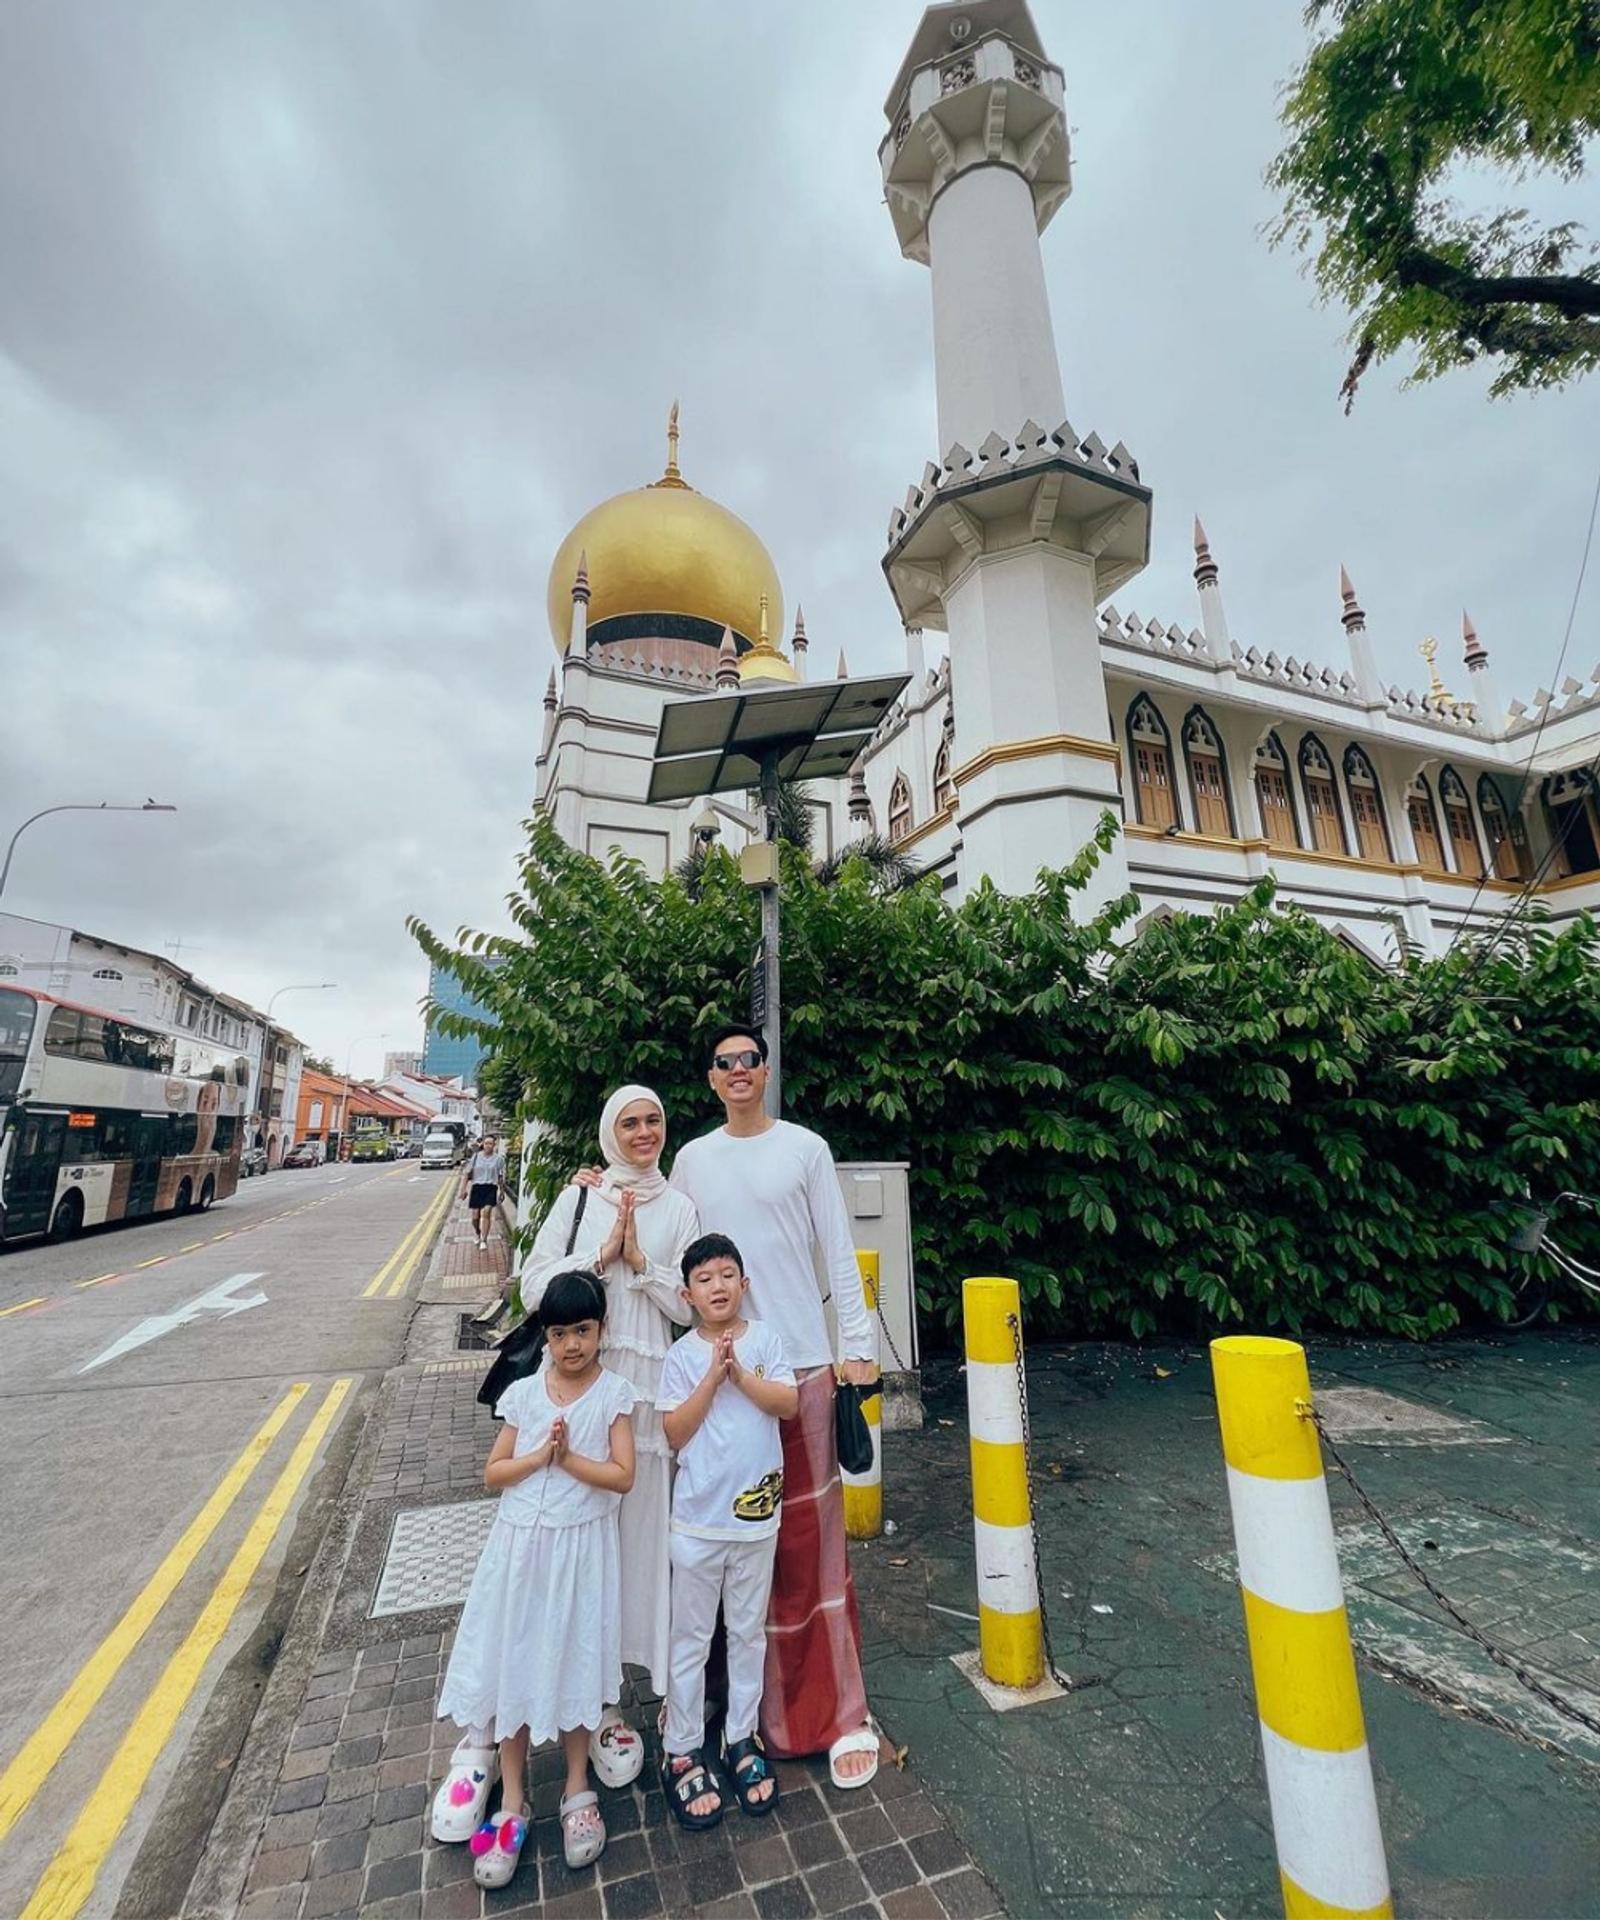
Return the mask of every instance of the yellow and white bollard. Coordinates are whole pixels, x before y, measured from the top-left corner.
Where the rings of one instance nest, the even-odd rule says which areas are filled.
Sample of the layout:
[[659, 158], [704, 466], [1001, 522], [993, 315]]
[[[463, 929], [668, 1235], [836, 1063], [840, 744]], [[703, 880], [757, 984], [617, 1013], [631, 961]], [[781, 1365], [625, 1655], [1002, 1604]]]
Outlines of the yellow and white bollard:
[[1394, 1913], [1319, 1443], [1310, 1413], [1311, 1392], [1304, 1348], [1279, 1338], [1236, 1336], [1212, 1341], [1211, 1356], [1271, 1810], [1286, 1920], [1380, 1919]]
[[963, 1285], [963, 1315], [982, 1670], [991, 1682], [1021, 1690], [1037, 1686], [1045, 1674], [1044, 1642], [1034, 1562], [1032, 1519], [1026, 1468], [1020, 1381], [1021, 1355], [1020, 1293], [1016, 1283], [1005, 1277], [968, 1278]]
[[[853, 1539], [878, 1538], [883, 1529], [882, 1452], [882, 1395], [880, 1390], [864, 1400], [862, 1410], [872, 1440], [873, 1456], [871, 1465], [865, 1473], [857, 1475], [841, 1469], [846, 1534]], [[880, 1275], [880, 1257], [876, 1250], [856, 1249], [856, 1256], [861, 1272], [868, 1311], [876, 1316]]]

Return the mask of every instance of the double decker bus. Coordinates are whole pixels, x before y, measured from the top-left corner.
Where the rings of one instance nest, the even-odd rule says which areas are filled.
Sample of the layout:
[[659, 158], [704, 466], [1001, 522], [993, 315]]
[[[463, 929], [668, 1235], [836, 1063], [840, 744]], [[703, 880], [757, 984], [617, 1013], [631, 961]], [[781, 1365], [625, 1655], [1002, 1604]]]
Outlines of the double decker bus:
[[250, 1062], [204, 1041], [158, 1030], [29, 988], [0, 985], [0, 1245], [41, 1234], [64, 1240], [82, 1229], [159, 1214], [204, 1211], [236, 1190]]

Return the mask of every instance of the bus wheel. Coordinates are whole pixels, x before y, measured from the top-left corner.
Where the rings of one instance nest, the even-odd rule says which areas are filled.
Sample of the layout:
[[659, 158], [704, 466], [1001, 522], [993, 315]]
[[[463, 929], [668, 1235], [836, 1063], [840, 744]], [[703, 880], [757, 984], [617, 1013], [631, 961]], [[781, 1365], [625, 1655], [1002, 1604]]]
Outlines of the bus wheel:
[[202, 1186], [198, 1208], [199, 1213], [209, 1212], [215, 1197], [214, 1179], [208, 1175]]
[[76, 1235], [82, 1228], [84, 1211], [82, 1195], [74, 1191], [62, 1196], [55, 1209], [50, 1228], [50, 1238], [57, 1242], [68, 1240]]
[[179, 1185], [175, 1201], [174, 1212], [179, 1215], [185, 1215], [190, 1211], [192, 1203], [192, 1187], [190, 1182], [186, 1177]]

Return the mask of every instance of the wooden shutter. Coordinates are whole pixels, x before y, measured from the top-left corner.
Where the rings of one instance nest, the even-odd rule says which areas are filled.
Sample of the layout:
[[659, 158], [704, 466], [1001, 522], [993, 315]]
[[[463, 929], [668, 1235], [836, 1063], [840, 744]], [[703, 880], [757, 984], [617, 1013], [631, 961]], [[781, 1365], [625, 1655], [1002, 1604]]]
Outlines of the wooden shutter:
[[1164, 746], [1139, 739], [1135, 744], [1138, 813], [1141, 824], [1159, 828], [1176, 825], [1178, 819], [1172, 782], [1170, 756]]
[[1319, 851], [1342, 854], [1345, 850], [1342, 826], [1338, 814], [1335, 792], [1330, 780], [1315, 776], [1307, 776], [1304, 781], [1313, 845]]
[[1294, 848], [1297, 844], [1292, 806], [1286, 776], [1280, 768], [1259, 765], [1254, 775], [1265, 837], [1271, 845], [1283, 848]]
[[1232, 830], [1221, 762], [1216, 756], [1193, 752], [1190, 757], [1190, 766], [1195, 794], [1198, 827], [1201, 832], [1224, 837], [1231, 836]]
[[1412, 793], [1407, 796], [1407, 814], [1417, 851], [1419, 862], [1425, 867], [1441, 872], [1444, 868], [1444, 857], [1430, 798], [1426, 794]]
[[1368, 861], [1388, 862], [1390, 854], [1381, 811], [1376, 793], [1371, 787], [1352, 784], [1349, 791], [1361, 856]]

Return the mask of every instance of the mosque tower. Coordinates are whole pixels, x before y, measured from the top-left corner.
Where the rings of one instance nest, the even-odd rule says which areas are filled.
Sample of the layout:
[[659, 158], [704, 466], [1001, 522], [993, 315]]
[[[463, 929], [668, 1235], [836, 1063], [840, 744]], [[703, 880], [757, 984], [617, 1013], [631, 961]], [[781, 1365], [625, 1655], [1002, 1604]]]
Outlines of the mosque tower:
[[[1112, 740], [1099, 647], [1097, 607], [1148, 561], [1151, 498], [1128, 451], [1068, 423], [1038, 237], [1071, 190], [1062, 72], [1047, 59], [1025, 0], [957, 0], [927, 7], [885, 105], [890, 129], [880, 149], [886, 199], [903, 255], [930, 267], [940, 455], [892, 518], [884, 568], [906, 627], [946, 630], [956, 699], [955, 771], [961, 871], [968, 885], [984, 874], [1011, 893], [1030, 890], [1040, 867], [1065, 864], [1090, 837], [1103, 811], [1122, 813], [1118, 753]], [[1127, 888], [1127, 865], [1120, 838], [1087, 895], [1091, 908]]]

